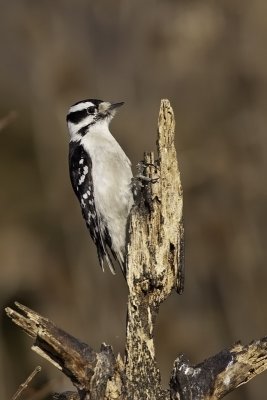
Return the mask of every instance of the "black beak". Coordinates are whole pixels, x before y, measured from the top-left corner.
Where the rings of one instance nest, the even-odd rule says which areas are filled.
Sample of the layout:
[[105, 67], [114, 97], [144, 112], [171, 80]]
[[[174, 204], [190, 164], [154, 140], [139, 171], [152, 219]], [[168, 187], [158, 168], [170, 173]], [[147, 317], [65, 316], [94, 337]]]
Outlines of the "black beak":
[[114, 103], [110, 105], [109, 110], [111, 110], [121, 107], [124, 103], [125, 102], [121, 102], [117, 103]]

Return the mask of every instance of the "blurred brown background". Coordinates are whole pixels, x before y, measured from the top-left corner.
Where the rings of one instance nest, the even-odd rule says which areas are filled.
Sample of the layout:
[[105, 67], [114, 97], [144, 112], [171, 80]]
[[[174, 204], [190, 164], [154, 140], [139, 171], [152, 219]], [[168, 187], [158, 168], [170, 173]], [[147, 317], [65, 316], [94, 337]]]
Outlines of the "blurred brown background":
[[[0, 297], [1, 307], [0, 344], [0, 399], [8, 399], [37, 364], [44, 367], [25, 395], [26, 399], [48, 399], [49, 393], [72, 388], [58, 371], [29, 350], [31, 341], [4, 316], [3, 308], [17, 300], [48, 316], [64, 329], [98, 349], [102, 341], [112, 344], [116, 351], [123, 351], [124, 344], [127, 291], [120, 271], [115, 278], [107, 271], [103, 274], [98, 265], [95, 248], [89, 237], [69, 181], [67, 159], [69, 141], [64, 116], [70, 104], [87, 97], [126, 102], [110, 128], [135, 165], [142, 157], [143, 151], [154, 150], [159, 103], [161, 98], [169, 98], [175, 110], [177, 126], [177, 147], [184, 189], [186, 241], [186, 289], [183, 296], [174, 295], [162, 306], [156, 330], [157, 353], [164, 383], [167, 384], [172, 363], [179, 353], [183, 352], [196, 363], [241, 339], [245, 343], [267, 334], [267, 275], [266, 262], [267, 214], [266, 197], [267, 135], [267, 2], [259, 0], [199, 1], [151, 0], [45, 1], [23, 0], [6, 2], [2, 0], [0, 19], [0, 120], [13, 111], [17, 115], [0, 133], [1, 222], [0, 229]], [[227, 397], [233, 400], [266, 400], [267, 373]]]

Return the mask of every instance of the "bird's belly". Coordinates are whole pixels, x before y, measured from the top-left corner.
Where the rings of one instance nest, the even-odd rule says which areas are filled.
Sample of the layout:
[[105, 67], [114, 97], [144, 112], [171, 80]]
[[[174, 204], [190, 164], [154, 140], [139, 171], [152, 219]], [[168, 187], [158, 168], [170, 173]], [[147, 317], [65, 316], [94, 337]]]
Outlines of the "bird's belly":
[[125, 163], [113, 157], [110, 159], [107, 157], [99, 163], [93, 163], [92, 175], [94, 190], [95, 190], [94, 194], [97, 213], [99, 214], [106, 224], [112, 241], [112, 247], [115, 252], [123, 252], [125, 244], [126, 227], [127, 219], [130, 210], [133, 203], [133, 199], [131, 189], [131, 183], [132, 173], [129, 165], [125, 166]]
[[100, 219], [104, 224], [103, 230], [107, 228], [112, 241], [112, 247], [115, 253], [119, 254], [123, 253], [125, 246], [126, 228], [127, 218], [133, 203], [133, 198], [131, 188], [132, 171], [131, 170], [130, 162], [120, 146], [109, 132], [103, 132], [99, 131], [86, 135], [83, 139], [83, 143], [86, 150], [89, 154], [92, 160], [92, 176], [94, 192], [94, 196], [96, 211]]

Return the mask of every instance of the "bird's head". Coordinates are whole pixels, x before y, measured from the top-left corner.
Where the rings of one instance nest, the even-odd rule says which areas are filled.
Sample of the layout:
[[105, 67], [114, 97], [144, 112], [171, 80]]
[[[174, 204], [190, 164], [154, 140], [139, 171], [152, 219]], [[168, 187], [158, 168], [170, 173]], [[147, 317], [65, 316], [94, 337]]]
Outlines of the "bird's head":
[[70, 134], [73, 139], [78, 138], [85, 135], [91, 128], [101, 127], [102, 129], [107, 128], [110, 122], [116, 113], [118, 107], [122, 106], [124, 104], [123, 102], [117, 103], [112, 103], [94, 99], [86, 99], [78, 102], [71, 106], [68, 112], [67, 117], [67, 122]]

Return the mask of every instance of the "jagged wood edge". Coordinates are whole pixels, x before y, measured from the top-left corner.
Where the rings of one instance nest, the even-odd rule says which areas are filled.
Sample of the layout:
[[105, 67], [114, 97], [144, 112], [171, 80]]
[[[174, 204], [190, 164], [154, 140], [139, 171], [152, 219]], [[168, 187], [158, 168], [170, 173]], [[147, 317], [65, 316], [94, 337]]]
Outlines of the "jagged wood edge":
[[[245, 346], [240, 343], [235, 344], [230, 349], [224, 350], [195, 366], [190, 365], [187, 359], [182, 355], [177, 358], [175, 362], [170, 384], [170, 395], [171, 399], [187, 400], [191, 399], [198, 400], [213, 400], [222, 398], [231, 391], [246, 383], [267, 369], [267, 336], [259, 340], [256, 340]], [[88, 377], [95, 372], [94, 362], [95, 352], [88, 346], [55, 326], [52, 322], [26, 307], [16, 302], [20, 313], [8, 307], [5, 311], [15, 324], [22, 328], [25, 332], [36, 340], [32, 350], [36, 351], [37, 346], [42, 350], [38, 353], [50, 361], [72, 380], [77, 387], [77, 380], [89, 382]], [[104, 398], [120, 398], [122, 392], [121, 387], [122, 383], [120, 377], [123, 372], [123, 362], [118, 369], [120, 373], [114, 370], [114, 358], [109, 349], [102, 356], [105, 361], [100, 368], [105, 371], [109, 370], [108, 392], [103, 386], [94, 398], [103, 398], [110, 392], [110, 397]], [[72, 393], [58, 395], [57, 399], [81, 399], [85, 388], [79, 382], [78, 387], [79, 397]]]
[[126, 343], [126, 359], [125, 364], [127, 380], [126, 384], [128, 396], [133, 400], [162, 399], [168, 398], [168, 391], [162, 388], [160, 372], [156, 362], [154, 336], [154, 328], [160, 305], [170, 294], [174, 288], [181, 294], [184, 285], [183, 254], [183, 196], [180, 176], [174, 140], [175, 136], [175, 120], [173, 110], [168, 100], [161, 100], [158, 122], [157, 148], [158, 152], [156, 161], [153, 153], [145, 153], [143, 167], [140, 176], [141, 185], [140, 192], [129, 219], [129, 239], [127, 253], [127, 281], [129, 289]]
[[30, 336], [34, 339], [32, 350], [47, 360], [69, 377], [74, 385], [77, 389], [81, 399], [85, 398], [87, 393], [91, 393], [92, 399], [102, 398], [106, 392], [114, 393], [118, 392], [121, 386], [120, 377], [123, 366], [122, 359], [118, 356], [116, 360], [111, 347], [103, 343], [99, 353], [95, 352], [90, 346], [84, 343], [62, 330], [56, 327], [51, 321], [21, 304], [16, 302], [17, 311], [9, 307], [5, 309], [7, 314], [13, 322], [21, 328]]
[[267, 369], [267, 336], [261, 339], [253, 341], [248, 345], [236, 344], [229, 349], [226, 349], [195, 366], [190, 365], [189, 361], [182, 355], [177, 358], [175, 362], [170, 383], [171, 393], [171, 399], [187, 400], [191, 399], [198, 400], [213, 400], [222, 398], [235, 389], [249, 381]]

